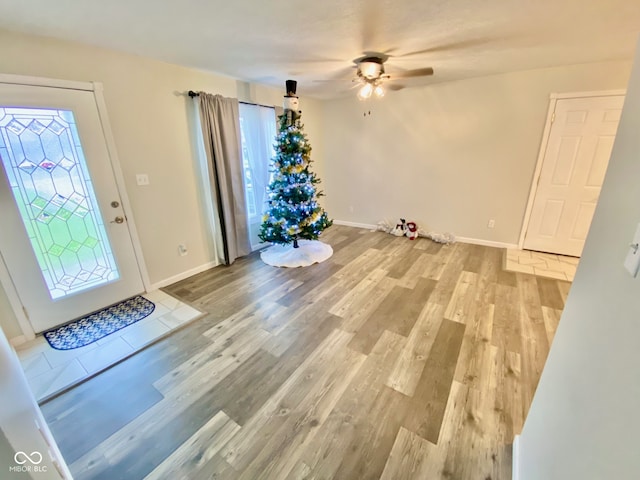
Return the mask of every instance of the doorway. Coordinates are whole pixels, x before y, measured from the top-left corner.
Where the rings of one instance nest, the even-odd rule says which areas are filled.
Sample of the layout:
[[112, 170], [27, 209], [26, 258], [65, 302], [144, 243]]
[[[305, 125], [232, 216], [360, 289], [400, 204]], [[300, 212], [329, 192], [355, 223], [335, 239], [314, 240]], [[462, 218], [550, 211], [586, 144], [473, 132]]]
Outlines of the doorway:
[[615, 137], [624, 99], [624, 92], [608, 92], [558, 95], [552, 95], [544, 134], [518, 248], [574, 257], [580, 257], [603, 182]]
[[29, 329], [21, 322], [26, 337], [46, 330], [144, 291], [143, 267], [132, 218], [113, 146], [107, 138], [110, 132], [101, 95], [94, 84], [38, 80], [1, 76], [0, 81], [0, 205], [4, 226], [0, 232], [0, 252], [4, 271], [3, 286], [13, 298], [12, 304], [17, 317], [27, 321]]

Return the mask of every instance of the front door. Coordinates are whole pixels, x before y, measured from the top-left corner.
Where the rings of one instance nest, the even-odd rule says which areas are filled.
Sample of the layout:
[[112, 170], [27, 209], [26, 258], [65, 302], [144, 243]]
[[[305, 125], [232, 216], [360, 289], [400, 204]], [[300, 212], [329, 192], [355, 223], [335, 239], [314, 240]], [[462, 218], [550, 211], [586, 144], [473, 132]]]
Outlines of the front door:
[[41, 332], [144, 291], [141, 275], [118, 189], [94, 91], [0, 83], [0, 239], [0, 252], [28, 318], [35, 332]]
[[551, 127], [542, 167], [524, 243], [526, 249], [580, 257], [599, 195], [614, 141], [625, 96], [611, 96], [558, 99], [554, 113], [555, 119]]

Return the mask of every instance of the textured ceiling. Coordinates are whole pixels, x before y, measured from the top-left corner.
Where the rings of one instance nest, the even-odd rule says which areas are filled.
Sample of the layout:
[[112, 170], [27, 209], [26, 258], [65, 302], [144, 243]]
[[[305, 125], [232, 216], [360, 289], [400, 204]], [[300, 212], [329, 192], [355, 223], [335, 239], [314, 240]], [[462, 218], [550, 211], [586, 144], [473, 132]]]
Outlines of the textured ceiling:
[[282, 87], [286, 78], [298, 79], [298, 94], [326, 98], [341, 96], [351, 87], [350, 80], [322, 82], [316, 81], [351, 77], [354, 73], [353, 60], [368, 51], [383, 52], [390, 56], [386, 66], [387, 72], [432, 66], [436, 72], [433, 77], [403, 81], [406, 86], [422, 85], [504, 72], [561, 65], [631, 58], [640, 29], [640, 3], [636, 0], [328, 0], [321, 1], [249, 0], [222, 1], [218, 0], [108, 0], [0, 0], [0, 28], [71, 40], [137, 54], [176, 64], [217, 72], [247, 81]]

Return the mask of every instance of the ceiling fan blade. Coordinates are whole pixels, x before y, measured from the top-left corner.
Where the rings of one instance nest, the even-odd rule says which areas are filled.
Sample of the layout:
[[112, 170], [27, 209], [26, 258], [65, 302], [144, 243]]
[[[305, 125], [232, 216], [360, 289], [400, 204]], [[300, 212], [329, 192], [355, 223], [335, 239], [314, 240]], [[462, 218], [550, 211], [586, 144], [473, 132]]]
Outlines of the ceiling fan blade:
[[394, 84], [390, 84], [387, 86], [384, 87], [387, 88], [391, 91], [397, 91], [406, 88], [406, 86], [404, 85]]
[[322, 63], [329, 63], [344, 64], [344, 59], [340, 58], [315, 57], [311, 57], [307, 56], [307, 57], [293, 60], [293, 63], [298, 64], [304, 64], [309, 63], [313, 64]]
[[362, 50], [373, 48], [371, 47], [380, 43], [380, 33], [382, 30], [383, 21], [380, 0], [368, 0], [362, 3], [362, 23], [361, 28], [362, 42]]
[[394, 58], [403, 58], [431, 53], [448, 52], [470, 49], [487, 45], [494, 43], [498, 41], [504, 40], [504, 37], [490, 36], [491, 37], [479, 38], [471, 38], [451, 41], [447, 43], [443, 43], [415, 51], [402, 54], [398, 54], [390, 55]]
[[329, 78], [313, 80], [315, 82], [345, 82], [350, 81], [354, 78], [356, 65], [344, 67], [333, 73], [329, 77]]
[[418, 69], [403, 71], [394, 72], [391, 76], [391, 79], [410, 78], [434, 75], [434, 71], [432, 67], [427, 67]]

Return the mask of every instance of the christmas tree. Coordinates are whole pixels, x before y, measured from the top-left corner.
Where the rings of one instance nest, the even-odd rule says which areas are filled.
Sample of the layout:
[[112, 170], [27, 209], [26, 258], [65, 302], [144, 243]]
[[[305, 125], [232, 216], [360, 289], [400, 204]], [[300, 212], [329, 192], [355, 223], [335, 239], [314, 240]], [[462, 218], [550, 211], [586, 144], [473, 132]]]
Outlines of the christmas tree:
[[272, 180], [268, 187], [268, 208], [263, 217], [259, 237], [262, 241], [283, 245], [293, 243], [293, 248], [298, 248], [298, 239], [316, 240], [322, 231], [333, 224], [317, 200], [323, 193], [316, 188], [320, 181], [314, 173], [310, 171], [311, 157], [311, 148], [300, 120], [300, 113], [297, 109], [297, 97], [295, 97], [295, 82], [287, 80], [287, 95], [285, 99], [285, 113], [279, 117], [279, 132], [276, 137], [275, 154], [272, 163]]

